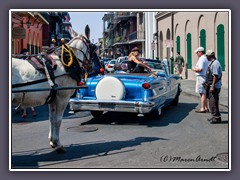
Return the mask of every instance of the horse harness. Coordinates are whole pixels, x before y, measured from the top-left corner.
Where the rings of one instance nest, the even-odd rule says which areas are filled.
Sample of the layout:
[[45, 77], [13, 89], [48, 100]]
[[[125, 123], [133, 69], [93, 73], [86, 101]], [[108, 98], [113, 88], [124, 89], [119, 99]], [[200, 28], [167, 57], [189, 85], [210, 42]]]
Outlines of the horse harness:
[[[63, 76], [67, 74], [69, 75], [78, 82], [80, 82], [82, 77], [81, 76], [83, 71], [84, 73], [84, 81], [85, 83], [88, 75], [87, 71], [88, 72], [90, 69], [91, 60], [90, 45], [90, 41], [83, 36], [79, 36], [80, 40], [85, 44], [87, 48], [87, 52], [90, 56], [89, 60], [87, 56], [83, 51], [82, 49], [71, 47], [69, 45], [62, 43], [61, 49], [61, 53], [57, 53], [57, 51], [60, 47], [55, 48], [48, 51], [47, 52], [40, 55], [28, 56], [26, 59], [31, 65], [41, 73], [45, 74], [47, 78], [35, 81], [25, 83], [21, 83], [12, 85], [12, 88], [15, 88], [30, 85], [48, 81], [49, 85], [51, 88], [50, 92], [45, 102], [45, 104], [47, 104], [51, 103], [55, 100], [57, 92], [56, 88], [59, 86], [55, 83], [55, 79], [58, 77]], [[58, 56], [65, 69], [67, 73], [59, 76], [55, 76], [54, 71], [57, 67], [57, 65], [55, 61], [51, 56], [52, 55], [48, 53], [53, 53]], [[74, 49], [80, 51], [83, 55], [84, 56], [83, 60], [78, 59], [72, 49]], [[19, 106], [23, 103], [25, 96], [25, 91], [23, 94], [22, 102]], [[81, 66], [79, 62], [78, 61], [82, 62], [83, 66], [83, 69]]]

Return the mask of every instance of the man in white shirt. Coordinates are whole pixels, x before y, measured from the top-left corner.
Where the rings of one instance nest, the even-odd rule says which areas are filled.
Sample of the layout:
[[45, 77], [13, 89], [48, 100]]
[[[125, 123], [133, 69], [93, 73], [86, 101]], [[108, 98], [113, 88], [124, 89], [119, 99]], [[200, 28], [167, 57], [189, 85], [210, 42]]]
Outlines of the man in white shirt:
[[202, 47], [198, 47], [195, 51], [195, 52], [199, 58], [195, 67], [192, 68], [193, 71], [195, 71], [196, 77], [196, 88], [195, 92], [200, 94], [201, 107], [200, 109], [195, 111], [195, 112], [200, 113], [204, 113], [209, 112], [207, 104], [206, 93], [206, 91], [203, 85], [206, 79], [206, 70], [207, 72], [209, 62], [204, 54], [205, 54], [204, 48]]

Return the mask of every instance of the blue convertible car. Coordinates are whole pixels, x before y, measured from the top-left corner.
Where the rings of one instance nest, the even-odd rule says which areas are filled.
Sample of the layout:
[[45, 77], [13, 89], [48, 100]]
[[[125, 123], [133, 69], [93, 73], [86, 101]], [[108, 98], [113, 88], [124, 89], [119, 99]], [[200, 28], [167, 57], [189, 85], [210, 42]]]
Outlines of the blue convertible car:
[[174, 105], [178, 104], [179, 97], [181, 90], [180, 84], [180, 80], [178, 75], [168, 74], [166, 70], [164, 65], [160, 61], [154, 60], [145, 60], [155, 73], [118, 73], [108, 74], [101, 76], [89, 77], [86, 84], [88, 88], [79, 89], [75, 98], [71, 98], [69, 103], [70, 105], [70, 109], [74, 111], [89, 110], [95, 118], [100, 118], [103, 114], [104, 111], [126, 112], [142, 114], [149, 116], [153, 118], [157, 118], [161, 113], [162, 107], [170, 104]]

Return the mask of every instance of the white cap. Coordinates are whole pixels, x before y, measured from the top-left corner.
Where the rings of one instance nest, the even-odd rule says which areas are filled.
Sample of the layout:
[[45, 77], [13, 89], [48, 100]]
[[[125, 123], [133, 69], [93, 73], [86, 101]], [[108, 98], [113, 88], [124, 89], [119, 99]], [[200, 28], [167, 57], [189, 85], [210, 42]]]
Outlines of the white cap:
[[215, 54], [213, 50], [209, 50], [206, 52], [206, 56], [216, 55]]
[[204, 50], [204, 48], [202, 47], [198, 47], [195, 51], [195, 53], [199, 52], [203, 52]]

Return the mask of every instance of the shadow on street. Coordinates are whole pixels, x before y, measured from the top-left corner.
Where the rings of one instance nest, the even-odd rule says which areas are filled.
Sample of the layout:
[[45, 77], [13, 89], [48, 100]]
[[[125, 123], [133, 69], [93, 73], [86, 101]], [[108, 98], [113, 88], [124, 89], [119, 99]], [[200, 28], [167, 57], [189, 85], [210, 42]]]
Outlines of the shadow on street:
[[179, 103], [178, 106], [169, 106], [165, 107], [162, 109], [162, 113], [158, 119], [147, 119], [146, 117], [142, 116], [137, 116], [137, 115], [133, 113], [113, 112], [108, 112], [104, 114], [102, 118], [98, 119], [97, 118], [93, 118], [90, 120], [86, 122], [82, 123], [82, 125], [93, 124], [122, 124], [120, 125], [129, 124], [144, 125], [149, 127], [166, 126], [167, 126], [172, 123], [179, 123], [187, 116], [188, 116], [191, 111], [196, 108], [198, 104], [196, 103]]
[[[105, 141], [97, 142], [93, 142], [77, 144], [72, 144], [65, 147], [68, 153], [59, 154], [50, 148], [40, 149], [21, 152], [12, 152], [12, 169], [23, 168], [35, 168], [53, 165], [69, 162], [78, 161], [103, 156], [107, 156], [115, 154], [124, 153], [131, 151], [134, 151], [134, 146], [140, 145], [146, 142], [151, 142], [159, 140], [169, 140], [164, 138], [150, 137], [139, 137], [124, 141], [119, 141], [103, 142]], [[129, 148], [130, 147], [133, 149], [124, 150], [120, 150], [124, 148]], [[39, 162], [43, 162], [41, 163], [45, 165], [39, 165]], [[116, 152], [117, 149], [120, 152]]]
[[[21, 117], [22, 113], [21, 111], [16, 111], [13, 106], [12, 111], [12, 123], [26, 123], [37, 122], [49, 120], [49, 112], [48, 105], [43, 105], [41, 106], [35, 107], [36, 113], [37, 111], [37, 116], [35, 117], [33, 117], [31, 112], [31, 108], [27, 108], [27, 116], [28, 117], [24, 118]], [[72, 117], [74, 118], [72, 114], [68, 113], [70, 112], [69, 106], [68, 105], [64, 112], [63, 118], [68, 118]]]

